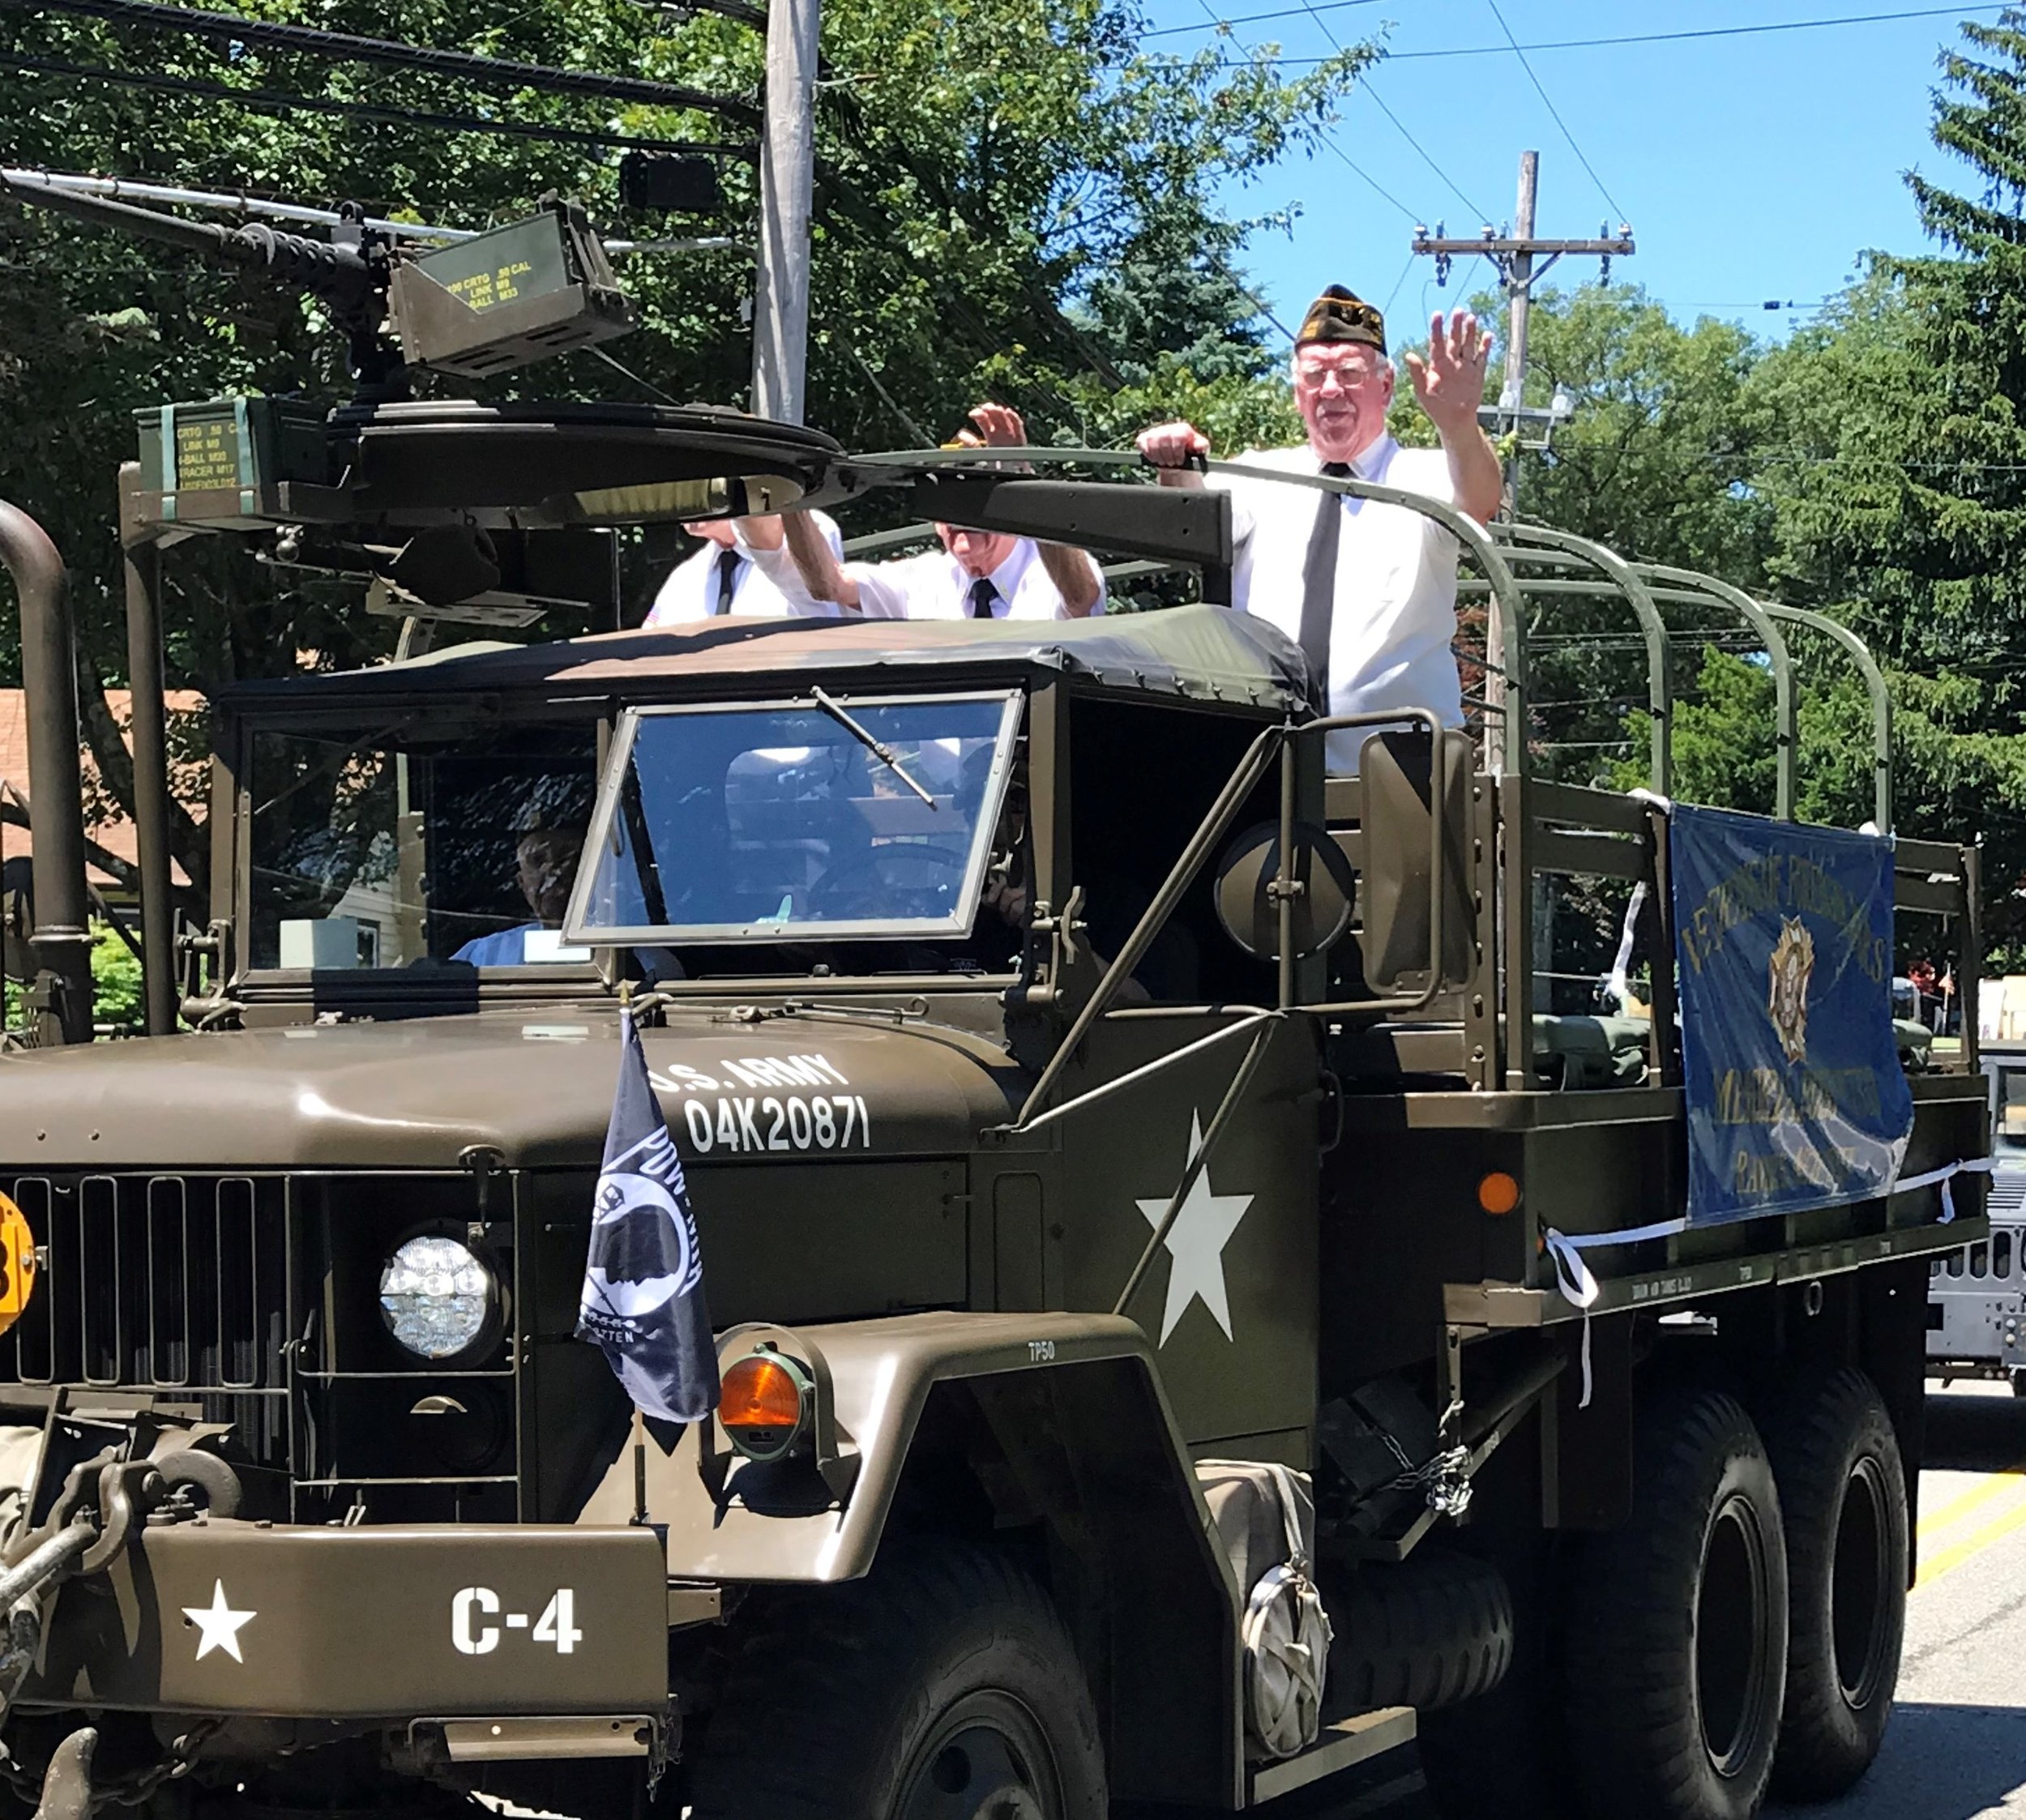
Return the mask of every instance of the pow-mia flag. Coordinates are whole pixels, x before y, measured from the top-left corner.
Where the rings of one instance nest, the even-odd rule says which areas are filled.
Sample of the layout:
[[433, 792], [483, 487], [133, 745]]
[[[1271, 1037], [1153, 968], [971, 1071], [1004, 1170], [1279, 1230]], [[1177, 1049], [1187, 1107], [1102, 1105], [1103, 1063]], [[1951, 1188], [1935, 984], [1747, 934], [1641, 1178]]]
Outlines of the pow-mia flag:
[[715, 1409], [720, 1392], [716, 1355], [703, 1288], [702, 1261], [681, 1164], [651, 1085], [643, 1051], [630, 1012], [622, 1010], [620, 1066], [613, 1106], [596, 1195], [576, 1336], [598, 1344], [637, 1408], [648, 1415], [680, 1423], [705, 1420]]

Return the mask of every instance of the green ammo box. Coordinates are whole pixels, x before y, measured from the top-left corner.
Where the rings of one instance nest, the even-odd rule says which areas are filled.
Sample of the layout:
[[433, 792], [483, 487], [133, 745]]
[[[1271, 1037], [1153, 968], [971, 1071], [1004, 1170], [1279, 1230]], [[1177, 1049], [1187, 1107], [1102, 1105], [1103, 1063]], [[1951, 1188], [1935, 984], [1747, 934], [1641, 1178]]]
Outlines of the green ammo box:
[[241, 511], [253, 512], [258, 490], [288, 481], [327, 486], [330, 480], [326, 408], [305, 400], [256, 397], [171, 404], [136, 411], [142, 489], [164, 495], [164, 518], [174, 519], [173, 496], [180, 493], [239, 491]]

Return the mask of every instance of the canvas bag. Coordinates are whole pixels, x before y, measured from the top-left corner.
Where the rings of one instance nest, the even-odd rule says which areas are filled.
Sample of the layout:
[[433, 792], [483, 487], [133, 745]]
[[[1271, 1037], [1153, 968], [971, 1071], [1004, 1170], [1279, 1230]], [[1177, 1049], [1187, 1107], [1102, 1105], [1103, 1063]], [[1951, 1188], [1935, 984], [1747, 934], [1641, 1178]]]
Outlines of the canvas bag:
[[1291, 1756], [1314, 1742], [1318, 1735], [1331, 1630], [1311, 1574], [1314, 1507], [1308, 1476], [1274, 1463], [1205, 1460], [1196, 1463], [1198, 1477], [1219, 1536], [1232, 1565], [1241, 1596], [1240, 1626], [1248, 1735], [1260, 1753], [1278, 1758]]

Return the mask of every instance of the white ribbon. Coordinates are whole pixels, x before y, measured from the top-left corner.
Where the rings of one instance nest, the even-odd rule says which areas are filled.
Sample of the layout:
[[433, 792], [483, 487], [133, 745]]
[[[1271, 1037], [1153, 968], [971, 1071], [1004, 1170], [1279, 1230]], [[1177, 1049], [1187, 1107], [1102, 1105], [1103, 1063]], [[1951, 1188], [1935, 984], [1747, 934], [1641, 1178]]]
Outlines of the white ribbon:
[[[1543, 1242], [1555, 1272], [1558, 1288], [1569, 1303], [1582, 1310], [1581, 1371], [1582, 1391], [1579, 1408], [1588, 1408], [1592, 1399], [1591, 1312], [1602, 1287], [1581, 1254], [1588, 1249], [1636, 1243], [1673, 1236], [1686, 1229], [1687, 1220], [1679, 1218], [1637, 1228], [1598, 1233], [1568, 1235], [1551, 1226], [1543, 1233]], [[1940, 1224], [1951, 1223], [1956, 1216], [1949, 1184], [1953, 1177], [1961, 1173], [1989, 1173], [1995, 1168], [1994, 1157], [1962, 1159], [1914, 1176], [1896, 1178], [1884, 1192], [1889, 1197], [1939, 1185], [1943, 1204]]]
[[1629, 967], [1636, 936], [1638, 919], [1648, 891], [1645, 881], [1639, 881], [1631, 896], [1624, 916], [1620, 942], [1606, 985], [1618, 1009], [1622, 1013], [1629, 993]]
[[1635, 1243], [1674, 1235], [1686, 1228], [1686, 1219], [1677, 1219], [1619, 1231], [1570, 1236], [1551, 1226], [1542, 1233], [1544, 1245], [1555, 1271], [1558, 1286], [1566, 1300], [1582, 1311], [1580, 1352], [1581, 1392], [1579, 1409], [1588, 1408], [1593, 1389], [1591, 1350], [1592, 1307], [1601, 1294], [1601, 1286], [1581, 1254], [1587, 1249]]
[[1951, 1224], [1957, 1215], [1949, 1184], [1951, 1178], [1960, 1173], [1989, 1173], [1994, 1170], [1996, 1159], [1987, 1156], [1960, 1160], [1913, 1177], [1896, 1178], [1887, 1191], [1888, 1197], [1939, 1184], [1942, 1190], [1943, 1211], [1939, 1224]]

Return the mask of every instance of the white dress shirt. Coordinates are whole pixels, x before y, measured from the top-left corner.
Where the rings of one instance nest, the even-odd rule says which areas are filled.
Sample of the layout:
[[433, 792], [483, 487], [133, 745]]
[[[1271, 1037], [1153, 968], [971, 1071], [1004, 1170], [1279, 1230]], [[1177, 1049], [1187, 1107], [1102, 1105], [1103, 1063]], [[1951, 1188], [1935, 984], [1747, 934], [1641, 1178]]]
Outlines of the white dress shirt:
[[[844, 573], [859, 584], [859, 611], [866, 617], [921, 619], [971, 618], [973, 578], [953, 556], [939, 548], [924, 554], [882, 563], [846, 565]], [[1018, 538], [1007, 558], [990, 573], [992, 617], [1056, 620], [1072, 617], [1031, 538]], [[1100, 592], [1096, 613], [1103, 609], [1102, 577], [1088, 554], [1079, 553]]]
[[[1434, 520], [1402, 506], [1337, 495], [1336, 509], [1342, 512], [1328, 668], [1329, 713], [1344, 716], [1409, 706], [1430, 708], [1451, 726], [1463, 724], [1460, 678], [1451, 644], [1456, 633], [1457, 540]], [[1208, 483], [1231, 491], [1237, 555], [1233, 580], [1233, 606], [1266, 618], [1299, 643], [1304, 600], [1304, 569], [1323, 494], [1314, 489], [1213, 473]], [[1355, 476], [1453, 504], [1447, 457], [1440, 448], [1404, 448], [1387, 434], [1352, 464]], [[1241, 464], [1310, 475], [1320, 473], [1321, 461], [1306, 445], [1298, 448], [1248, 452], [1237, 458]], [[1353, 728], [1329, 735], [1327, 769], [1335, 775], [1356, 771], [1359, 750], [1374, 728]]]
[[[791, 562], [767, 563], [736, 533], [731, 553], [737, 558], [730, 613], [738, 617], [836, 617], [841, 610], [833, 603], [816, 600], [807, 593]], [[669, 573], [659, 591], [642, 629], [701, 621], [716, 616], [720, 592], [720, 558], [726, 553], [713, 542], [707, 541]], [[823, 513], [809, 514], [835, 553], [841, 556], [841, 536], [834, 521]]]

